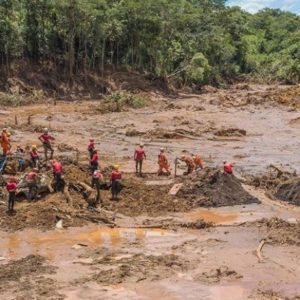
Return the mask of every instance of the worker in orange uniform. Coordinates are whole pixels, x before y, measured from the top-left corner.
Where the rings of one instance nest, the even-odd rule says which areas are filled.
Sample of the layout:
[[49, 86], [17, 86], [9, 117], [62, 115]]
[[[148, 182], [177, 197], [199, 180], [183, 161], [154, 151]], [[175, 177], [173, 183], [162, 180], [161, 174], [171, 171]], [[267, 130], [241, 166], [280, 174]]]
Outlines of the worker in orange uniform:
[[116, 200], [118, 199], [118, 195], [120, 192], [122, 188], [121, 182], [122, 178], [122, 174], [119, 170], [119, 166], [117, 165], [115, 165], [111, 174], [111, 186], [112, 200]]
[[91, 138], [89, 144], [88, 143], [88, 148], [87, 148], [89, 153], [90, 159], [92, 158], [94, 150], [95, 150], [95, 143], [94, 139]]
[[42, 143], [44, 148], [45, 158], [47, 161], [48, 157], [48, 150], [50, 150], [50, 159], [54, 158], [53, 157], [54, 150], [52, 146], [51, 141], [53, 141], [56, 139], [50, 135], [49, 135], [47, 127], [46, 129], [45, 127], [44, 132], [39, 138], [39, 139]]
[[170, 175], [171, 173], [169, 169], [169, 165], [167, 157], [163, 148], [160, 149], [160, 154], [158, 156], [158, 161], [159, 169], [157, 173], [159, 175], [165, 174], [165, 171], [167, 175]]
[[201, 158], [199, 154], [194, 155], [193, 156], [192, 155], [193, 159], [195, 166], [195, 170], [198, 171], [203, 169], [204, 168], [204, 164], [202, 159]]
[[9, 152], [11, 148], [10, 139], [9, 137], [10, 135], [7, 129], [8, 128], [4, 128], [2, 131], [1, 138], [1, 144], [3, 151], [3, 155], [6, 156]]
[[228, 174], [232, 174], [233, 172], [233, 164], [230, 163], [226, 161], [223, 161], [223, 165], [224, 173]]
[[62, 165], [59, 161], [55, 160], [52, 160], [52, 167], [54, 179], [54, 189], [56, 192], [60, 190], [61, 189], [63, 184], [62, 181]]
[[136, 163], [136, 174], [140, 174], [138, 175], [142, 176], [142, 170], [143, 162], [144, 158], [146, 161], [146, 156], [144, 148], [144, 146], [141, 142], [138, 147], [135, 150], [134, 155], [134, 159]]
[[11, 176], [10, 178], [9, 176], [8, 182], [6, 184], [6, 188], [8, 192], [8, 213], [12, 213], [14, 210], [15, 197], [17, 188], [17, 182], [15, 177]]
[[194, 161], [192, 157], [188, 155], [182, 155], [180, 160], [186, 163], [187, 169], [186, 173], [185, 171], [184, 174], [185, 175], [187, 175], [193, 172], [195, 168], [195, 166]]

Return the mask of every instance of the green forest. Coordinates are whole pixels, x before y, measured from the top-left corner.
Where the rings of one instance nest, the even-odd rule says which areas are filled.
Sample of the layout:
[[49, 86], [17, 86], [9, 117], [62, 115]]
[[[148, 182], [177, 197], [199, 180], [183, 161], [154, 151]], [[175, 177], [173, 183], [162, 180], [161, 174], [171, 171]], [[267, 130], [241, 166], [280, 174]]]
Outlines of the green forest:
[[265, 81], [279, 81], [289, 83], [296, 83], [300, 81], [300, 16], [279, 10], [266, 9], [252, 15], [236, 7], [227, 7], [225, 0], [43, 0], [0, 0], [0, 55], [1, 73], [6, 74], [17, 65], [24, 62], [57, 69], [70, 79], [77, 74], [92, 71], [100, 74], [106, 71], [123, 69], [140, 72], [154, 78], [171, 79], [182, 85], [203, 84], [218, 84], [245, 77]]

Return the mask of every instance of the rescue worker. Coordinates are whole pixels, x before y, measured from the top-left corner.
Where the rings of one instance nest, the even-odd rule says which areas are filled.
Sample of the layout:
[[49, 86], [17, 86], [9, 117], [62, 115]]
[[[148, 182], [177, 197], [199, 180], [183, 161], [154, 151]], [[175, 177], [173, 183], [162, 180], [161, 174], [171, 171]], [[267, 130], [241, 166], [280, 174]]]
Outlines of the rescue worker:
[[136, 174], [140, 174], [138, 175], [142, 176], [142, 170], [143, 162], [144, 158], [146, 161], [146, 156], [144, 148], [144, 146], [141, 142], [138, 147], [135, 149], [134, 158], [134, 159], [136, 163]]
[[16, 195], [17, 185], [16, 178], [12, 176], [10, 178], [9, 176], [8, 182], [6, 184], [6, 188], [8, 192], [8, 212], [11, 213], [14, 211], [15, 195]]
[[169, 165], [167, 157], [163, 148], [160, 149], [160, 154], [158, 156], [158, 161], [159, 169], [157, 173], [159, 175], [165, 174], [164, 171], [165, 171], [167, 175], [170, 175], [171, 173], [169, 169]]
[[18, 170], [19, 172], [23, 172], [25, 169], [25, 150], [19, 145], [17, 145], [16, 153], [15, 154], [18, 160]]
[[117, 165], [115, 165], [111, 174], [111, 186], [112, 200], [116, 200], [118, 199], [118, 195], [122, 188], [121, 182], [122, 176], [121, 172], [119, 170], [119, 166]]
[[228, 174], [232, 174], [233, 172], [233, 164], [230, 163], [226, 161], [223, 161], [223, 165], [224, 173]]
[[11, 149], [10, 138], [9, 139], [10, 135], [7, 129], [8, 128], [5, 128], [2, 130], [1, 139], [1, 144], [3, 151], [3, 156], [6, 156], [10, 150]]
[[37, 150], [37, 146], [36, 145], [32, 145], [31, 149], [30, 154], [32, 165], [32, 167], [37, 168], [39, 167], [39, 160], [40, 158]]
[[92, 158], [94, 150], [95, 150], [95, 145], [94, 138], [93, 140], [91, 137], [90, 142], [88, 146], [88, 150], [90, 159]]
[[92, 169], [92, 173], [93, 175], [94, 171], [98, 169], [99, 165], [99, 158], [97, 150], [95, 150], [94, 149], [93, 154], [90, 161], [91, 171]]
[[194, 155], [193, 156], [192, 155], [193, 159], [195, 166], [195, 170], [198, 171], [203, 169], [204, 168], [204, 164], [202, 159], [201, 158], [199, 154]]
[[99, 203], [103, 201], [101, 201], [100, 192], [100, 185], [102, 181], [103, 183], [104, 178], [100, 170], [98, 169], [96, 170], [95, 170], [92, 176], [92, 188], [96, 187], [97, 194], [96, 199], [96, 203]]
[[29, 172], [26, 177], [27, 185], [29, 189], [29, 194], [28, 196], [29, 200], [36, 200], [38, 195], [38, 170], [37, 168], [33, 168], [32, 171]]
[[180, 160], [186, 163], [187, 169], [186, 173], [185, 171], [184, 174], [185, 175], [187, 175], [193, 172], [195, 168], [195, 165], [192, 157], [188, 155], [182, 155]]
[[47, 127], [46, 129], [45, 127], [44, 132], [39, 138], [39, 140], [42, 142], [44, 149], [45, 158], [47, 161], [48, 157], [48, 150], [50, 150], [50, 160], [51, 158], [52, 160], [54, 151], [52, 146], [51, 141], [53, 141], [56, 139], [50, 135], [49, 135]]
[[52, 161], [52, 166], [54, 181], [54, 190], [57, 192], [61, 189], [62, 185], [62, 165], [59, 161], [55, 160]]

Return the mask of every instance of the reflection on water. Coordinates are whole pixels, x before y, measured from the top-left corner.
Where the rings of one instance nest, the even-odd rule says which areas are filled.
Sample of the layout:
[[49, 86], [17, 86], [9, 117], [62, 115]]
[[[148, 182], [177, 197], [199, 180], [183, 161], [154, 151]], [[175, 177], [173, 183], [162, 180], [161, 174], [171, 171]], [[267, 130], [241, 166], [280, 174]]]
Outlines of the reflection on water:
[[156, 237], [164, 236], [166, 232], [160, 229], [151, 229], [136, 228], [132, 229], [120, 228], [96, 227], [86, 227], [84, 228], [74, 228], [66, 230], [61, 230], [45, 232], [41, 232], [36, 230], [27, 230], [20, 232], [5, 234], [0, 234], [2, 235], [0, 247], [0, 255], [9, 258], [13, 259], [31, 254], [39, 254], [44, 255], [50, 259], [54, 259], [57, 250], [61, 250], [67, 247], [69, 248], [73, 245], [79, 243], [92, 246], [115, 247], [125, 241], [145, 240], [150, 237]]
[[238, 217], [238, 214], [236, 213], [219, 212], [213, 211], [206, 209], [199, 209], [192, 211], [185, 214], [186, 218], [192, 221], [195, 221], [201, 219], [205, 221], [206, 222], [212, 222], [217, 224], [235, 221]]

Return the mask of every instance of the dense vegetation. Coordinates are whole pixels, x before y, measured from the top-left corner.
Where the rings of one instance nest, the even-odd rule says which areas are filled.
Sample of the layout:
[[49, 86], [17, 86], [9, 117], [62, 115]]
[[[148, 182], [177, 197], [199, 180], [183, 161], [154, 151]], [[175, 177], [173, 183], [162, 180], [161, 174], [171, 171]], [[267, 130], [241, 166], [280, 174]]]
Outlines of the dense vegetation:
[[266, 9], [254, 15], [249, 14], [236, 7], [230, 8], [225, 6], [225, 0], [44, 0], [0, 0], [0, 61], [2, 74], [7, 74], [16, 64], [24, 61], [62, 71], [71, 81], [75, 74], [90, 71], [102, 73], [106, 70], [116, 70], [122, 68], [139, 71], [154, 77], [173, 79], [182, 84], [192, 84], [219, 83], [232, 80], [242, 75], [248, 75], [265, 80], [282, 80], [288, 82], [300, 82], [300, 17], [294, 14], [277, 10]]

